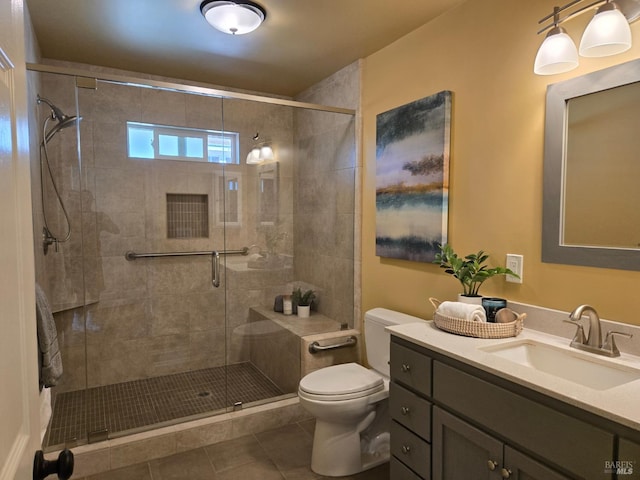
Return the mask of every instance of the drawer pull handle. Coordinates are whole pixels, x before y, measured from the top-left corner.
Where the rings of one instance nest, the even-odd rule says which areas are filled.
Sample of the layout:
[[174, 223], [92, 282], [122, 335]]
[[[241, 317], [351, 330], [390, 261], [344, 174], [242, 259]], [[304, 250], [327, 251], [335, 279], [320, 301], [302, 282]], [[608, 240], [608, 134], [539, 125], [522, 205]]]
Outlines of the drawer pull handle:
[[403, 445], [401, 449], [403, 454], [407, 455], [409, 454], [411, 450], [410, 446], [406, 445]]
[[494, 471], [498, 465], [498, 463], [492, 460], [488, 460], [487, 464], [490, 471]]
[[501, 474], [502, 478], [507, 479], [509, 479], [512, 473], [511, 469], [503, 468], [501, 470]]
[[406, 364], [402, 364], [402, 368], [401, 366], [402, 372], [406, 373], [410, 371], [411, 369], [410, 365]]
[[402, 415], [408, 415], [410, 412], [410, 408], [408, 407], [403, 407], [405, 406], [401, 407], [401, 411]]

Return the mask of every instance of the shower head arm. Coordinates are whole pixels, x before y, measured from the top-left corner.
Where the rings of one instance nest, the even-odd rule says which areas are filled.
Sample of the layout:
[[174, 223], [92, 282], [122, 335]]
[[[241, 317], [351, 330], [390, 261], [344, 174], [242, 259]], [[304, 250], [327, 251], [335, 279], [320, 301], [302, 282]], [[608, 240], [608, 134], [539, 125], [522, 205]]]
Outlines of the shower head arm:
[[67, 116], [57, 107], [53, 103], [47, 99], [38, 95], [37, 98], [37, 104], [44, 103], [50, 107], [52, 119], [56, 120], [60, 122], [64, 121]]

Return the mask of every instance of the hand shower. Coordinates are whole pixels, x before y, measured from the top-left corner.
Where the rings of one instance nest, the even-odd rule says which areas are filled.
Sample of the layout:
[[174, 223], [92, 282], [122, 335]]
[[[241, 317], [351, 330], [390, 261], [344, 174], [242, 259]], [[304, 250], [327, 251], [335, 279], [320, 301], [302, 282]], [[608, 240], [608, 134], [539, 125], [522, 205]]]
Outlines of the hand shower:
[[[41, 187], [43, 218], [43, 244], [44, 254], [47, 254], [49, 245], [54, 244], [57, 252], [59, 243], [63, 243], [69, 240], [71, 232], [71, 226], [68, 214], [55, 181], [49, 160], [48, 148], [48, 144], [52, 139], [60, 130], [76, 125], [80, 121], [82, 117], [65, 115], [62, 111], [49, 100], [38, 95], [37, 102], [39, 104], [43, 103], [49, 106], [51, 110], [51, 115], [46, 118], [43, 123], [43, 139], [40, 147], [40, 166], [41, 174], [40, 179]], [[58, 201], [62, 209], [67, 226], [67, 230], [62, 240], [52, 233], [47, 221], [46, 209], [44, 205], [45, 196], [44, 181], [44, 171], [45, 164], [49, 173], [49, 177]], [[57, 122], [51, 129], [47, 131], [48, 123], [52, 120]]]
[[61, 130], [76, 125], [83, 117], [65, 115], [60, 109], [47, 99], [38, 95], [37, 100], [38, 104], [44, 103], [50, 107], [51, 111], [51, 120], [56, 120], [58, 123], [52, 127], [50, 131], [45, 134], [44, 139], [45, 142], [49, 142], [53, 137], [57, 133]]

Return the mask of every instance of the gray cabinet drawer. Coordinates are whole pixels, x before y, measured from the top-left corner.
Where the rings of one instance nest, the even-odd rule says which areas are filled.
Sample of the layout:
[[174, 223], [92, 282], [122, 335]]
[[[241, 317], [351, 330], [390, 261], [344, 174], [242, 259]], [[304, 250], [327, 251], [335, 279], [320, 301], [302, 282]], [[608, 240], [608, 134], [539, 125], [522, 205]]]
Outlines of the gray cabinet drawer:
[[423, 478], [430, 478], [431, 462], [431, 456], [430, 445], [424, 440], [419, 437], [396, 422], [392, 420], [390, 429], [391, 439], [391, 454], [400, 460], [412, 470]]
[[392, 382], [390, 386], [389, 403], [391, 416], [392, 418], [424, 439], [429, 441], [431, 437], [431, 403], [399, 385]]
[[405, 385], [427, 396], [431, 396], [431, 369], [432, 359], [415, 351], [392, 342], [390, 350], [390, 371], [392, 379]]
[[433, 369], [434, 381], [433, 398], [451, 409], [500, 434], [509, 442], [537, 454], [552, 463], [584, 478], [594, 478], [594, 472], [602, 472], [606, 461], [614, 458], [614, 435], [592, 425], [521, 396], [435, 360]]
[[391, 456], [390, 465], [390, 479], [395, 480], [423, 480], [417, 475], [410, 469], [396, 458]]

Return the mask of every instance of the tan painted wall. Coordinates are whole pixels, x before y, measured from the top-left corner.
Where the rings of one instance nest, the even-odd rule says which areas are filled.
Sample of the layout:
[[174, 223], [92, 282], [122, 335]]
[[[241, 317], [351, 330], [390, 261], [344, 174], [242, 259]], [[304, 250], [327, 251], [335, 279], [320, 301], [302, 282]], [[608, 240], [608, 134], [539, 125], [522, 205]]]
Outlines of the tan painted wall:
[[[433, 311], [427, 300], [429, 296], [452, 300], [459, 291], [458, 283], [434, 265], [379, 258], [375, 254], [375, 121], [377, 114], [443, 90], [453, 90], [452, 137], [450, 181], [449, 241], [459, 253], [467, 254], [482, 249], [490, 253], [490, 265], [504, 265], [506, 253], [524, 254], [524, 284], [507, 284], [503, 278], [489, 279], [479, 293], [568, 311], [583, 303], [594, 305], [603, 318], [640, 325], [639, 272], [635, 272], [541, 263], [542, 181], [545, 94], [547, 85], [640, 57], [640, 21], [631, 26], [636, 45], [626, 54], [600, 59], [581, 59], [581, 65], [574, 71], [550, 77], [533, 75], [533, 60], [543, 36], [536, 36], [538, 19], [553, 11], [554, 1], [470, 0], [366, 59], [364, 63], [362, 100], [364, 173], [363, 186], [362, 265], [362, 310], [379, 306], [396, 309], [429, 319]], [[565, 24], [569, 33], [577, 42], [591, 15], [585, 14]]]

